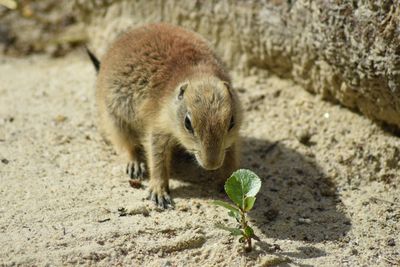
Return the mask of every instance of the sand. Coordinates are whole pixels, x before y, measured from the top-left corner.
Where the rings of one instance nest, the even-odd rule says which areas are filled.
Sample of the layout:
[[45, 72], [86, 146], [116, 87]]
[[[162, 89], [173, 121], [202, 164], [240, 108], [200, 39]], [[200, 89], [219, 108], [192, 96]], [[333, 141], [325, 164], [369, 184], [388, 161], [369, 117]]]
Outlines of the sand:
[[214, 227], [214, 223], [221, 222], [234, 227], [234, 223], [224, 210], [211, 204], [212, 199], [226, 199], [206, 173], [200, 172], [193, 162], [188, 159], [176, 165], [170, 189], [176, 204], [175, 210], [159, 211], [146, 198], [147, 190], [130, 188], [125, 170], [125, 162], [103, 142], [96, 127], [94, 95], [95, 72], [84, 54], [76, 53], [59, 59], [37, 56], [19, 59], [1, 57], [0, 63], [0, 266], [40, 266], [81, 265], [111, 266], [120, 265], [139, 266], [272, 266], [279, 264], [289, 266], [391, 266], [400, 265], [400, 226], [399, 151], [400, 139], [361, 115], [307, 93], [292, 82], [266, 74], [243, 77], [235, 74], [235, 85], [239, 91], [245, 111], [245, 122], [242, 129], [243, 145], [242, 167], [252, 169], [262, 178], [263, 184], [250, 218], [256, 233], [261, 239], [250, 253], [245, 253], [237, 239]]

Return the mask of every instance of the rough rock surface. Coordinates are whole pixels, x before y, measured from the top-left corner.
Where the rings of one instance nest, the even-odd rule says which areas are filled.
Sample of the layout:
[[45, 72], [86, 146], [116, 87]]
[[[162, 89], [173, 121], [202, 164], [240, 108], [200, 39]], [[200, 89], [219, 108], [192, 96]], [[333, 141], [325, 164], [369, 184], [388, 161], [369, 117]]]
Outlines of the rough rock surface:
[[[78, 45], [86, 42], [87, 38], [84, 24], [77, 21], [76, 14], [73, 10], [74, 5], [72, 1], [38, 0], [29, 0], [19, 1], [9, 0], [7, 1], [0, 1], [0, 53], [17, 56], [45, 52], [55, 56], [62, 56]], [[14, 9], [7, 8], [3, 3], [15, 4]]]
[[185, 26], [201, 33], [210, 40], [230, 67], [245, 73], [250, 73], [255, 69], [267, 69], [283, 77], [290, 77], [310, 91], [320, 94], [326, 99], [335, 100], [348, 107], [359, 111], [371, 118], [400, 127], [400, 0], [351, 1], [343, 0], [323, 0], [314, 1], [304, 0], [238, 1], [230, 0], [216, 1], [156, 0], [126, 1], [122, 0], [106, 1], [85, 1], [75, 0], [75, 7], [79, 17], [91, 26], [88, 32], [92, 42], [92, 46], [100, 55], [115, 36], [133, 25], [163, 21]]

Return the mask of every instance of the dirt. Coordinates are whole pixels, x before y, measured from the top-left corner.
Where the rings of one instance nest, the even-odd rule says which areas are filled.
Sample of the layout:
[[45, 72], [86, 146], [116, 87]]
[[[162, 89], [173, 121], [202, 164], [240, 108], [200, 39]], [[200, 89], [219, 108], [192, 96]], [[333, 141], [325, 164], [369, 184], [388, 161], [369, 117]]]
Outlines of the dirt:
[[241, 134], [243, 138], [242, 167], [252, 169], [262, 178], [263, 184], [250, 218], [256, 233], [261, 239], [250, 253], [245, 253], [235, 238], [213, 226], [218, 222], [234, 226], [226, 211], [209, 203], [214, 199], [227, 199], [213, 183], [212, 175], [200, 170], [190, 158], [175, 160], [171, 192], [176, 204], [175, 210], [160, 211], [147, 200], [146, 181], [141, 189], [132, 188], [125, 172], [125, 163], [101, 138], [96, 128], [94, 93], [95, 71], [83, 53], [75, 53], [59, 59], [37, 56], [17, 59], [2, 57], [0, 61], [0, 195], [0, 266], [69, 265], [77, 264], [103, 266], [127, 265], [134, 266], [321, 266], [394, 266], [400, 264], [400, 227], [399, 150], [400, 140], [363, 116], [309, 94], [290, 81], [277, 78], [266, 73], [245, 77], [233, 75], [245, 109], [245, 120]]

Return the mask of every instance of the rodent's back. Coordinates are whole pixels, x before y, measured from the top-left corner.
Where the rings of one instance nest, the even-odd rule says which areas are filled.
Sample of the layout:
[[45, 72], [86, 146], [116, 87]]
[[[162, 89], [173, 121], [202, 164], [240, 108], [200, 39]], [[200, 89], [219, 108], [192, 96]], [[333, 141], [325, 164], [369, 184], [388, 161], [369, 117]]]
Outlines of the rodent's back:
[[166, 24], [151, 24], [130, 31], [120, 37], [110, 48], [103, 58], [99, 76], [103, 83], [107, 83], [111, 88], [117, 84], [120, 88], [118, 93], [130, 97], [132, 88], [135, 92], [133, 98], [137, 99], [150, 97], [154, 100], [163, 99], [163, 95], [168, 94], [180, 80], [185, 78], [186, 72], [191, 66], [195, 66], [199, 64], [205, 65], [218, 77], [222, 80], [229, 81], [229, 76], [205, 40], [197, 34], [179, 27]]

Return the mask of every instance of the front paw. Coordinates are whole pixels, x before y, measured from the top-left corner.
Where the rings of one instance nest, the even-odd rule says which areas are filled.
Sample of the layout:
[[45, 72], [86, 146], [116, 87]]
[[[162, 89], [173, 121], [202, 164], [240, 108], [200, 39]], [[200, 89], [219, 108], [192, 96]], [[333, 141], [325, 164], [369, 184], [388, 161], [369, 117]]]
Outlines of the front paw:
[[145, 178], [146, 174], [146, 167], [144, 162], [141, 162], [134, 160], [127, 163], [126, 172], [131, 179], [139, 179], [141, 180]]
[[148, 199], [149, 199], [155, 203], [160, 209], [174, 208], [174, 204], [169, 194], [169, 191], [168, 186], [162, 186], [159, 184], [155, 183], [151, 183], [149, 187], [149, 195]]

